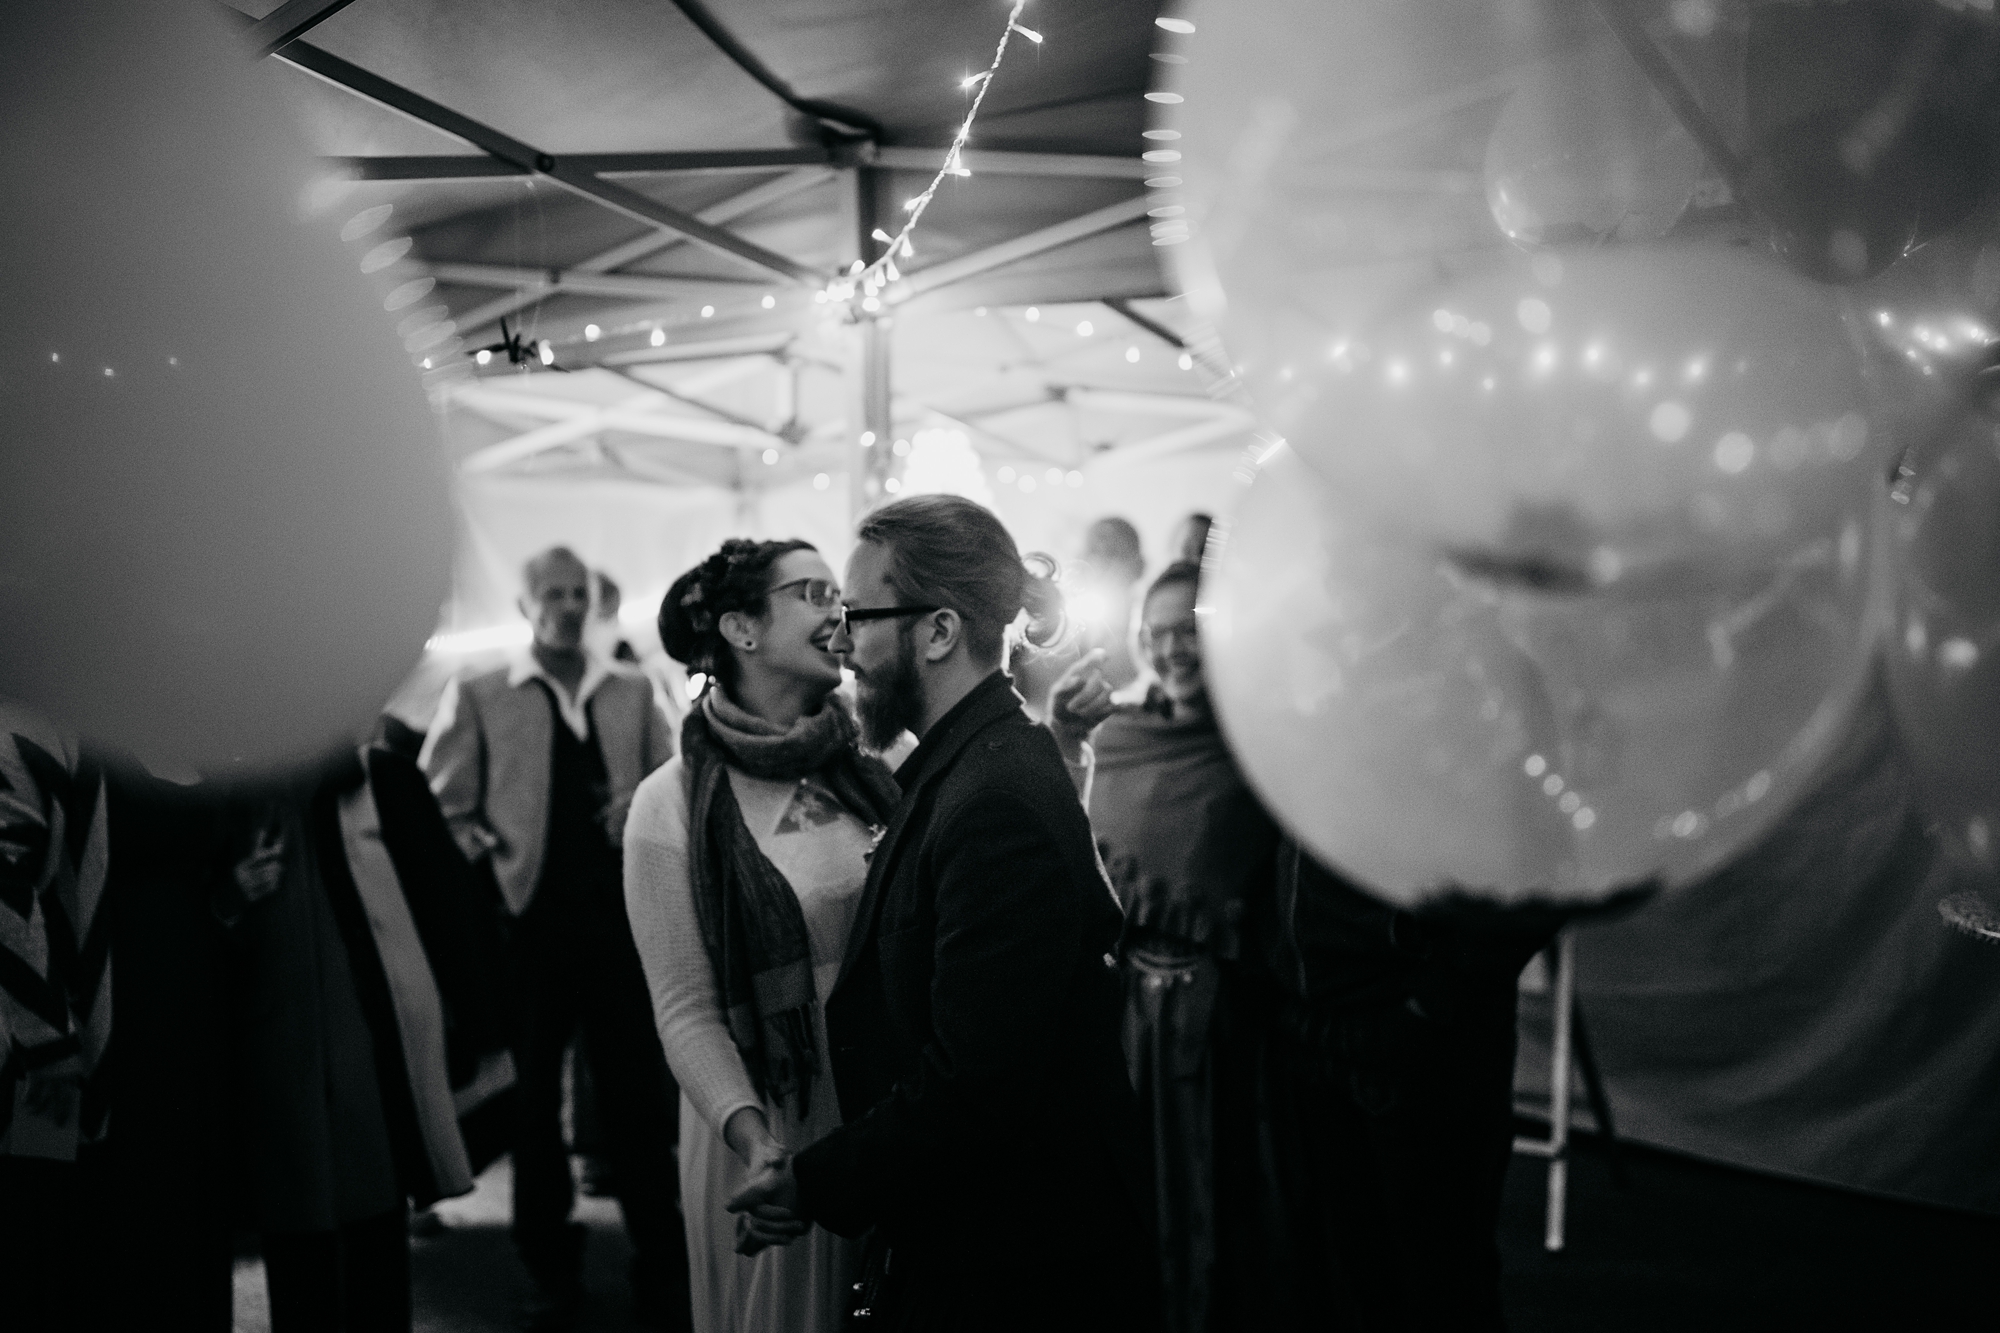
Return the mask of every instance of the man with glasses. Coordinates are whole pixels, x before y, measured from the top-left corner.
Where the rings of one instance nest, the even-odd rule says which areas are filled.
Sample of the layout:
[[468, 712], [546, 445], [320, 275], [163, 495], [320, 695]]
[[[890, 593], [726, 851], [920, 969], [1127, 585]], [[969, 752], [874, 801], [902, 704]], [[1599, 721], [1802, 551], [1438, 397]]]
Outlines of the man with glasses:
[[450, 684], [419, 760], [465, 855], [491, 868], [507, 913], [512, 994], [517, 1008], [513, 1049], [518, 1107], [513, 1150], [513, 1238], [534, 1285], [525, 1314], [530, 1328], [565, 1328], [581, 1305], [583, 1227], [568, 1221], [575, 1196], [561, 1122], [563, 1055], [580, 1028], [597, 1081], [598, 1107], [634, 1257], [632, 1272], [635, 1315], [651, 1326], [686, 1328], [689, 1323], [687, 1258], [673, 1155], [678, 1099], [654, 1028], [650, 996], [624, 912], [621, 848], [625, 817], [639, 782], [673, 755], [673, 738], [650, 684], [635, 671], [590, 654], [583, 639], [591, 601], [590, 572], [573, 552], [557, 546], [528, 561], [521, 610], [532, 621], [533, 645], [514, 663]]
[[830, 645], [856, 677], [864, 740], [879, 750], [911, 731], [921, 742], [896, 773], [903, 797], [873, 854], [855, 926], [825, 1017], [843, 1126], [796, 1156], [778, 1176], [742, 1191], [729, 1206], [761, 1218], [787, 1214], [851, 1237], [873, 1232], [860, 1297], [883, 1328], [961, 1333], [1018, 1328], [1116, 1330], [1148, 1328], [1155, 1295], [1143, 1222], [1142, 1134], [1119, 1046], [1120, 983], [1108, 960], [1121, 920], [1054, 741], [1028, 718], [1004, 668], [1008, 629], [1026, 608], [1033, 642], [1060, 620], [1053, 585], [1026, 570], [1011, 538], [992, 513], [958, 496], [926, 495], [891, 503], [863, 519], [846, 579], [849, 602]]

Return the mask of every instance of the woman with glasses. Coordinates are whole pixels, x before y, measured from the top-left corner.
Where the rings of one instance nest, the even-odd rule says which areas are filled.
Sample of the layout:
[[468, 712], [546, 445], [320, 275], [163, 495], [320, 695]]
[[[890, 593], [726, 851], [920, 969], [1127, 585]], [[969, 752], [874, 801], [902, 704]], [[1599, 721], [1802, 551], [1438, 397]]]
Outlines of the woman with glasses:
[[639, 787], [626, 830], [626, 896], [634, 935], [651, 984], [660, 1038], [683, 1093], [679, 1162], [689, 1247], [695, 1327], [713, 1333], [776, 1329], [831, 1332], [838, 1327], [859, 1259], [855, 1243], [767, 1211], [731, 1215], [724, 1202], [752, 1184], [783, 1171], [791, 1155], [840, 1125], [822, 1008], [839, 972], [873, 845], [900, 796], [890, 772], [859, 748], [855, 721], [838, 694], [842, 668], [827, 646], [841, 623], [841, 593], [825, 560], [805, 542], [732, 540], [673, 584], [662, 602], [658, 626], [668, 654], [709, 680], [682, 727], [682, 753]]

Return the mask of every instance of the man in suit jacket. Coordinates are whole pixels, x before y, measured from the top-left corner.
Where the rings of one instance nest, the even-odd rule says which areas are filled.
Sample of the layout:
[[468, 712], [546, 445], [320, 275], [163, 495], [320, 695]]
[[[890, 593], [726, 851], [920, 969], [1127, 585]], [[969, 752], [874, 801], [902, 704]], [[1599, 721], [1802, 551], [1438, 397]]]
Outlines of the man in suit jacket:
[[649, 993], [623, 910], [621, 843], [626, 813], [638, 783], [673, 755], [672, 737], [649, 682], [636, 672], [589, 655], [582, 642], [590, 601], [589, 570], [573, 553], [558, 546], [528, 562], [523, 610], [534, 626], [532, 649], [511, 665], [450, 684], [420, 758], [452, 833], [469, 859], [490, 865], [509, 916], [510, 983], [517, 1007], [514, 1042], [517, 1118], [514, 1146], [514, 1240], [534, 1283], [528, 1317], [534, 1327], [563, 1328], [580, 1302], [582, 1229], [567, 1221], [575, 1198], [560, 1122], [563, 1054], [580, 1027], [598, 1081], [601, 1112], [626, 1225], [634, 1246], [633, 1285], [636, 1311], [648, 1324], [688, 1326], [687, 1261], [673, 1156], [678, 1100], [654, 1027]]
[[954, 496], [930, 495], [890, 504], [864, 520], [847, 573], [851, 607], [833, 646], [857, 676], [862, 727], [878, 749], [908, 728], [922, 741], [897, 774], [904, 796], [875, 853], [840, 980], [827, 1005], [827, 1026], [844, 1127], [752, 1183], [730, 1206], [749, 1213], [748, 1229], [792, 1215], [851, 1237], [875, 1228], [871, 1270], [887, 1265], [872, 1308], [883, 1327], [900, 1330], [1147, 1328], [1154, 1295], [1143, 1216], [1143, 1137], [1118, 1041], [1122, 990], [1111, 961], [1121, 917], [1053, 740], [1027, 718], [1002, 666], [1004, 629], [1036, 592], [1005, 529], [983, 508]]

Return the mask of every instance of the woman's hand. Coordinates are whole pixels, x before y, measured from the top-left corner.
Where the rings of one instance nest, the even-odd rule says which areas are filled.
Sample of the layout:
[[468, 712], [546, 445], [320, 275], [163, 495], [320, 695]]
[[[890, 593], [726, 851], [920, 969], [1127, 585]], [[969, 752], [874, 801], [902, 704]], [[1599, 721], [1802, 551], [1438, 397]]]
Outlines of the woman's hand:
[[730, 1116], [724, 1127], [724, 1140], [749, 1169], [744, 1187], [728, 1201], [728, 1210], [737, 1213], [737, 1253], [748, 1256], [772, 1246], [788, 1244], [802, 1236], [811, 1224], [796, 1216], [796, 1184], [791, 1175], [789, 1154], [772, 1133], [761, 1108], [744, 1106]]
[[797, 1187], [789, 1156], [780, 1153], [774, 1156], [762, 1155], [753, 1163], [750, 1175], [743, 1188], [727, 1201], [726, 1209], [737, 1214], [737, 1253], [749, 1256], [769, 1247], [786, 1245], [804, 1235], [811, 1224], [797, 1215]]

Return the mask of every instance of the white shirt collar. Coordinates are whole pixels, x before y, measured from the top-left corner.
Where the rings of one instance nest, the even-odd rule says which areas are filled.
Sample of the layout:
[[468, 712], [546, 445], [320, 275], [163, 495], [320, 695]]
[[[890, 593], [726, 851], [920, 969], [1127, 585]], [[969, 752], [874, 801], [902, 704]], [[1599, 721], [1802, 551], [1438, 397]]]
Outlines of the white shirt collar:
[[508, 677], [509, 687], [519, 687], [537, 678], [547, 681], [563, 720], [579, 739], [588, 739], [590, 728], [586, 705], [598, 687], [614, 674], [610, 664], [585, 648], [585, 672], [574, 698], [570, 696], [565, 687], [544, 669], [531, 649], [523, 651], [510, 663]]

